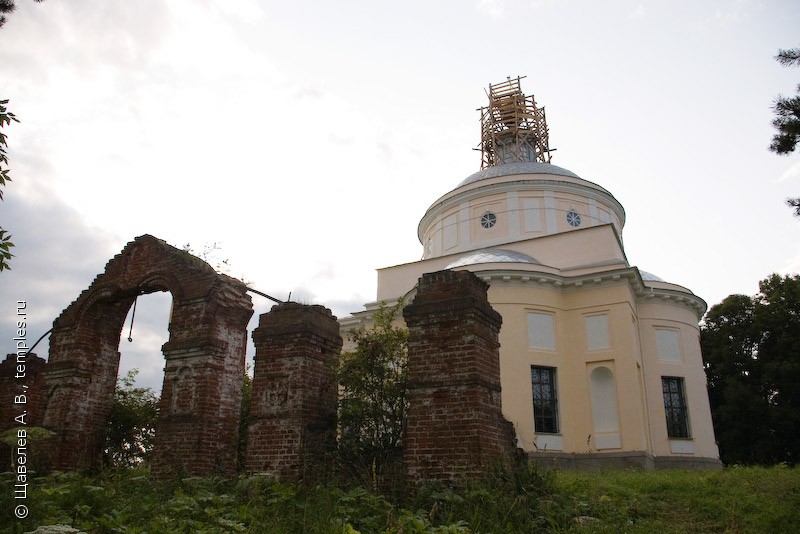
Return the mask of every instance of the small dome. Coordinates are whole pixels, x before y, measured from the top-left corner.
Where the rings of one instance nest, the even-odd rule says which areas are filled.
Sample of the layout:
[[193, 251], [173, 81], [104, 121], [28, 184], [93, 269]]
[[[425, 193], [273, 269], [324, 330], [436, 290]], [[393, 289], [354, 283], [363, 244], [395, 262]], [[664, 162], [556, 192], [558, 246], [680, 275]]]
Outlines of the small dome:
[[666, 283], [663, 279], [649, 272], [641, 270], [639, 270], [640, 273], [643, 281], [665, 282]]
[[495, 165], [474, 173], [461, 182], [458, 186], [459, 187], [485, 179], [503, 176], [522, 174], [548, 174], [564, 176], [581, 179], [574, 173], [566, 169], [550, 164], [538, 162], [517, 162], [499, 165]]
[[447, 265], [446, 269], [485, 263], [517, 263], [540, 264], [539, 262], [529, 255], [516, 251], [504, 249], [486, 249], [475, 251], [465, 255]]

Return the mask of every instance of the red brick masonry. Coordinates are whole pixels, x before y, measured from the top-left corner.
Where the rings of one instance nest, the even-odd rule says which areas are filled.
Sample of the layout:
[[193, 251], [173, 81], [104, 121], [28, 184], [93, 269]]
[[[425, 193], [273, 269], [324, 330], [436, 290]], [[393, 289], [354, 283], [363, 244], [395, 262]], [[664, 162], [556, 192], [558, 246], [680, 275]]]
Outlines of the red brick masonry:
[[123, 251], [109, 261], [104, 271], [55, 321], [50, 343], [50, 357], [44, 372], [47, 394], [43, 425], [59, 435], [48, 451], [52, 468], [66, 470], [93, 465], [101, 454], [106, 421], [110, 412], [119, 366], [119, 337], [125, 319], [136, 295], [168, 290], [172, 294], [173, 306], [169, 327], [170, 339], [163, 347], [166, 364], [157, 428], [153, 475], [158, 478], [174, 473], [200, 475], [235, 472], [235, 458], [246, 345], [246, 325], [252, 314], [252, 303], [243, 282], [215, 272], [207, 263], [152, 236], [144, 235], [127, 244]]
[[271, 473], [285, 480], [298, 481], [312, 478], [316, 469], [321, 469], [335, 447], [337, 400], [336, 368], [342, 344], [338, 322], [326, 307], [284, 303], [273, 307], [271, 311], [260, 316], [259, 325], [252, 333], [256, 349], [252, 396], [245, 467], [248, 473]]
[[[55, 320], [48, 363], [30, 354], [29, 425], [42, 425], [58, 435], [36, 452], [52, 469], [69, 470], [95, 465], [100, 457], [118, 372], [120, 330], [137, 295], [169, 290], [173, 299], [169, 340], [162, 348], [166, 360], [152, 471], [155, 479], [176, 475], [235, 475], [247, 322], [254, 311], [244, 283], [214, 271], [207, 263], [150, 235], [136, 238], [106, 264], [105, 271]], [[409, 409], [404, 440], [404, 469], [411, 486], [427, 479], [453, 483], [482, 475], [490, 462], [510, 460], [516, 452], [513, 426], [502, 417], [498, 341], [501, 317], [487, 302], [487, 285], [468, 271], [441, 271], [420, 277], [416, 298], [403, 312], [409, 329]], [[256, 353], [245, 465], [247, 473], [268, 472], [284, 480], [307, 481], [327, 466], [335, 446], [337, 399], [336, 368], [342, 343], [337, 320], [326, 307], [284, 302], [261, 316], [253, 335]], [[0, 366], [0, 397], [8, 407], [21, 386], [13, 377], [13, 356]], [[4, 412], [0, 430], [13, 426], [13, 414]]]
[[492, 461], [509, 461], [516, 453], [513, 425], [502, 417], [498, 340], [502, 317], [488, 304], [487, 285], [469, 271], [441, 271], [424, 275], [420, 278], [416, 297], [403, 313], [409, 329], [409, 373], [410, 377], [409, 406], [404, 444], [404, 463], [407, 480], [413, 485], [426, 480], [435, 480], [458, 484], [462, 479], [480, 477]]

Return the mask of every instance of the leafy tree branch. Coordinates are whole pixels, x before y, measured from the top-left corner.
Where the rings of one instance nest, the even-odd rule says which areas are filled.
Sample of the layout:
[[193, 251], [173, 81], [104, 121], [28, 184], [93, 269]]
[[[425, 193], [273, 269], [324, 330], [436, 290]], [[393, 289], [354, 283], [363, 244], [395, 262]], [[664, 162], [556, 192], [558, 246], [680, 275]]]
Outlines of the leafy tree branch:
[[346, 468], [365, 486], [374, 490], [386, 489], [394, 483], [399, 470], [402, 451], [402, 440], [407, 411], [406, 404], [408, 385], [407, 352], [408, 331], [393, 325], [404, 303], [400, 302], [391, 308], [382, 303], [374, 317], [374, 323], [371, 328], [355, 332], [351, 338], [356, 344], [356, 350], [341, 354], [339, 373], [340, 396], [339, 407], [339, 423], [340, 429], [339, 450]]
[[[8, 167], [9, 163], [7, 151], [7, 135], [1, 130], [13, 122], [19, 122], [15, 115], [7, 110], [8, 100], [0, 100], [0, 201], [3, 201], [3, 189], [11, 180]], [[10, 260], [13, 255], [10, 250], [15, 244], [10, 240], [11, 235], [0, 225], [0, 273], [4, 270], [10, 270]]]
[[[7, 22], [7, 18], [5, 15], [9, 14], [16, 9], [15, 0], [0, 0], [0, 28]], [[39, 3], [44, 0], [33, 0]]]
[[158, 414], [159, 400], [151, 388], [135, 388], [135, 379], [139, 369], [131, 369], [125, 376], [119, 378], [115, 391], [111, 414], [108, 421], [105, 454], [105, 463], [116, 467], [133, 467], [148, 463], [154, 444], [156, 419]]

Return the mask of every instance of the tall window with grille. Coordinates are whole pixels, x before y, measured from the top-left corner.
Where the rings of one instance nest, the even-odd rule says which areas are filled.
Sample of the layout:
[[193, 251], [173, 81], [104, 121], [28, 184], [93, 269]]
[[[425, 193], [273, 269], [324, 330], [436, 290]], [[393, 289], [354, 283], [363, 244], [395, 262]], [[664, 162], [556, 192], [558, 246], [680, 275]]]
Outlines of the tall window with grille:
[[684, 384], [684, 379], [679, 377], [662, 377], [662, 387], [666, 419], [668, 437], [673, 438], [690, 438], [688, 420], [688, 414], [685, 395]]
[[556, 378], [556, 368], [531, 366], [531, 374], [533, 402], [535, 433], [551, 433], [555, 434], [559, 432]]

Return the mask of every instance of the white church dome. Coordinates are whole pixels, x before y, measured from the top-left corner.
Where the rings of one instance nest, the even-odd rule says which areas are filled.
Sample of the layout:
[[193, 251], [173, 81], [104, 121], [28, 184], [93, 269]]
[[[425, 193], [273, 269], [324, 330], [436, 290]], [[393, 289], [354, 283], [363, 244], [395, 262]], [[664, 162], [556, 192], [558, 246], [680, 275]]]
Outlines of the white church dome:
[[457, 187], [461, 187], [484, 179], [502, 176], [509, 176], [521, 174], [548, 174], [572, 177], [580, 179], [581, 178], [571, 171], [548, 163], [536, 162], [515, 162], [489, 167], [474, 173], [461, 182]]
[[484, 249], [467, 254], [448, 264], [445, 268], [450, 269], [463, 266], [473, 265], [487, 263], [516, 263], [541, 264], [536, 259], [524, 253], [516, 251], [504, 249]]
[[665, 280], [654, 274], [640, 269], [639, 271], [641, 275], [643, 281], [665, 282]]

